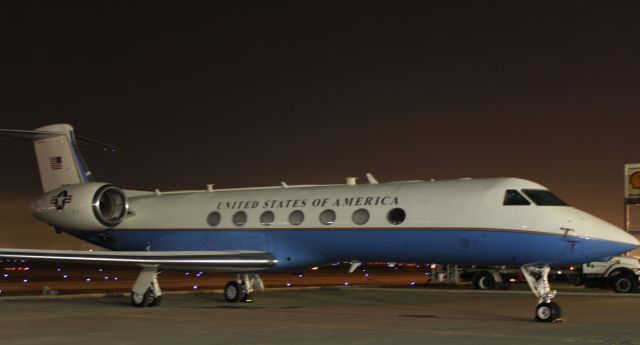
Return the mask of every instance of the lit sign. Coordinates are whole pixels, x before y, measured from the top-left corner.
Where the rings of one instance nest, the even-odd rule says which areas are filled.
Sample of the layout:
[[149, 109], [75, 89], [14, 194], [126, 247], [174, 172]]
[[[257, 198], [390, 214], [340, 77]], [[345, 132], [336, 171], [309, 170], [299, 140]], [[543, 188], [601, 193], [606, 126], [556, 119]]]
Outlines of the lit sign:
[[640, 164], [625, 164], [625, 199], [636, 199], [640, 200]]

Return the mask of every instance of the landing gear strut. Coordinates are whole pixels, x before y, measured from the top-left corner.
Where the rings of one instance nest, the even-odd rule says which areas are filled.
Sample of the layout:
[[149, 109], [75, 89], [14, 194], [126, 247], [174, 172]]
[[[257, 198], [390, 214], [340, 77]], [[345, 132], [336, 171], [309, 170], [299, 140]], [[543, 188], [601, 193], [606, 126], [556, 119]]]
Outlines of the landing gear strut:
[[157, 270], [157, 266], [144, 266], [135, 282], [130, 296], [132, 305], [139, 307], [152, 307], [160, 304], [162, 297], [162, 293], [157, 278], [158, 273]]
[[244, 302], [248, 303], [252, 302], [251, 293], [256, 289], [264, 290], [264, 285], [258, 274], [238, 274], [236, 280], [227, 283], [224, 289], [224, 296], [227, 302], [232, 303]]
[[543, 322], [553, 322], [560, 319], [561, 315], [561, 311], [560, 306], [556, 303], [551, 301], [556, 295], [558, 291], [551, 290], [550, 285], [548, 280], [548, 276], [550, 269], [549, 265], [543, 264], [528, 264], [522, 266], [521, 270], [525, 277], [529, 286], [534, 294], [538, 299], [538, 303], [536, 307], [535, 316], [535, 320]]

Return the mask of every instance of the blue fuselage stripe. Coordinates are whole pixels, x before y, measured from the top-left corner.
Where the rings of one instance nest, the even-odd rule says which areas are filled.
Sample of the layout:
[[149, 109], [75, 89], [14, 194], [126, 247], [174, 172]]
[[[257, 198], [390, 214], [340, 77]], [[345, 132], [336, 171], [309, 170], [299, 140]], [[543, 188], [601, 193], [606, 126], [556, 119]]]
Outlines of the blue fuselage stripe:
[[344, 260], [408, 262], [432, 262], [454, 264], [478, 264], [519, 265], [535, 262], [545, 262], [555, 265], [578, 264], [625, 252], [632, 249], [631, 245], [601, 240], [532, 233], [482, 230], [433, 230], [423, 231], [394, 229], [373, 231], [353, 230], [330, 231], [322, 230], [295, 230], [112, 230], [102, 234], [74, 231], [73, 235], [113, 250], [195, 251], [218, 250], [253, 250], [269, 252], [278, 259], [277, 271], [302, 268]]

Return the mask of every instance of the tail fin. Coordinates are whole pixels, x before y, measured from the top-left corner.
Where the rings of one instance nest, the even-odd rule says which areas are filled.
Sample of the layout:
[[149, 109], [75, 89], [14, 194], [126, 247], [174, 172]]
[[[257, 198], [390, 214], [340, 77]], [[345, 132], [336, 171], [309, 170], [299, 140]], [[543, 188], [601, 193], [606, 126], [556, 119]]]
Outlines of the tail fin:
[[33, 141], [43, 189], [45, 193], [64, 185], [85, 183], [93, 180], [92, 176], [79, 151], [78, 147], [93, 149], [101, 149], [115, 152], [116, 148], [87, 139], [75, 136], [72, 125], [64, 124], [55, 124], [38, 128], [33, 131], [0, 129], [0, 136], [18, 139], [27, 139]]

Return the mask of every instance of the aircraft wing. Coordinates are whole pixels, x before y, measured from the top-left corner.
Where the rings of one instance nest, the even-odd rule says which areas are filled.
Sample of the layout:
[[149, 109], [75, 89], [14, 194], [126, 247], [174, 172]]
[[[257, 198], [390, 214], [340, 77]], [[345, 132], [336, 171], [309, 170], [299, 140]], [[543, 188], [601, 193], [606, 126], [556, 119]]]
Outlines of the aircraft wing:
[[202, 270], [221, 272], [233, 272], [233, 273], [262, 271], [274, 267], [277, 263], [277, 259], [270, 253], [258, 251], [86, 251], [64, 250], [18, 249], [10, 249], [0, 248], [0, 258], [26, 259], [35, 261], [64, 262], [111, 265], [155, 266], [167, 269]]

